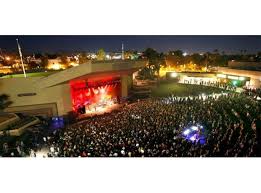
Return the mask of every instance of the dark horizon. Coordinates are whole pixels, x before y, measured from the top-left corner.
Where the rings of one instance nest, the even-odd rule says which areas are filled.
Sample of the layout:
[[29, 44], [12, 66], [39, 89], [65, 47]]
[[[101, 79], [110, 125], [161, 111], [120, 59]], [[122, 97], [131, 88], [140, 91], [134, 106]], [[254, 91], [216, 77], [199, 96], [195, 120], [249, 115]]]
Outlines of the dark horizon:
[[261, 52], [261, 36], [223, 35], [175, 35], [171, 36], [167, 35], [160, 36], [150, 35], [82, 35], [25, 35], [0, 35], [0, 48], [5, 51], [10, 52], [17, 52], [16, 38], [18, 38], [23, 51], [25, 54], [40, 53], [48, 53], [52, 54], [62, 52], [68, 53], [83, 52], [95, 52], [102, 47], [107, 52], [121, 51], [121, 44], [124, 43], [125, 50], [132, 50], [143, 51], [149, 47], [161, 52], [165, 52], [179, 49], [189, 53], [196, 53], [213, 52], [213, 50], [218, 49], [220, 53], [223, 51], [227, 54], [240, 54], [240, 50], [246, 50], [248, 54], [256, 54], [257, 52]]

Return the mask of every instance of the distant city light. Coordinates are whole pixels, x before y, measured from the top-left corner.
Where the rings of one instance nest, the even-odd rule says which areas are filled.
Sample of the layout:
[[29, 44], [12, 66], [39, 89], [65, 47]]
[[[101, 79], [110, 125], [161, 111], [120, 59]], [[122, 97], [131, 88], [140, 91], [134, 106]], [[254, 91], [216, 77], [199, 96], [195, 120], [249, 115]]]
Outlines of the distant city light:
[[6, 59], [4, 60], [10, 61], [10, 57], [8, 56], [4, 58]]
[[185, 52], [184, 51], [183, 56], [187, 56], [189, 54]]
[[171, 75], [172, 78], [175, 78], [179, 75], [175, 72], [172, 72]]
[[50, 64], [49, 69], [51, 69], [57, 70], [61, 69], [61, 65], [56, 63], [51, 65]]
[[111, 59], [111, 57], [108, 53], [106, 56], [106, 59]]
[[74, 67], [77, 66], [79, 66], [79, 64], [74, 62], [71, 62], [70, 65]]

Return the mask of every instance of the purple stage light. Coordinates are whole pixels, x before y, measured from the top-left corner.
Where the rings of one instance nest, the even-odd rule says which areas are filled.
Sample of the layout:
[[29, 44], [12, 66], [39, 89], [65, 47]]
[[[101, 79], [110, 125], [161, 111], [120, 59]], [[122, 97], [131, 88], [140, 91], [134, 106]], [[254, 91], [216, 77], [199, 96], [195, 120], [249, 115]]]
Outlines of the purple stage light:
[[185, 129], [182, 133], [182, 137], [189, 141], [194, 142], [195, 142], [195, 141], [200, 143], [203, 144], [205, 143], [204, 129], [202, 125], [195, 125], [197, 126], [193, 125], [195, 126], [190, 126], [189, 128], [185, 128]]

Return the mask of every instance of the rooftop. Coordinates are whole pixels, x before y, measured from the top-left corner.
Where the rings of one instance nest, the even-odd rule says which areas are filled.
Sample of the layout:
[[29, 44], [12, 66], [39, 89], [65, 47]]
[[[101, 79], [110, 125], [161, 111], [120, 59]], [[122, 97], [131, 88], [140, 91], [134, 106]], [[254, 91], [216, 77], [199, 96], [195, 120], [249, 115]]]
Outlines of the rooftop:
[[13, 114], [8, 114], [4, 113], [3, 115], [1, 112], [0, 117], [0, 123], [4, 122], [10, 119], [15, 117], [15, 115]]
[[[26, 73], [27, 77], [46, 77], [52, 74], [59, 72], [60, 71], [48, 71], [44, 72], [38, 72]], [[20, 78], [24, 77], [24, 74], [18, 73], [20, 74], [13, 74], [7, 75], [0, 77], [1, 78]]]

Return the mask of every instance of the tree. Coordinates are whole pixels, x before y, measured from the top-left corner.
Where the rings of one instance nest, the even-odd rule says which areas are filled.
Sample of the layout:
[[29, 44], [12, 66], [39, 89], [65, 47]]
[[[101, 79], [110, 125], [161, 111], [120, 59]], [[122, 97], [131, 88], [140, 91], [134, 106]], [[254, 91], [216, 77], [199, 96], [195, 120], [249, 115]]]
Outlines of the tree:
[[155, 50], [151, 48], [147, 48], [144, 52], [144, 56], [148, 59], [148, 65], [150, 74], [150, 78], [152, 79], [154, 78], [155, 68], [154, 69], [155, 65], [157, 65], [158, 61], [157, 63], [158, 58], [158, 54]]
[[58, 56], [58, 54], [47, 54], [48, 58], [51, 59], [56, 59]]
[[68, 61], [67, 56], [64, 54], [63, 53], [60, 57], [61, 63], [66, 66], [67, 66], [69, 62]]
[[79, 54], [79, 64], [83, 64], [87, 62], [88, 60], [87, 56], [85, 52], [83, 52]]
[[172, 54], [178, 57], [182, 58], [183, 56], [183, 51], [181, 50], [174, 50], [176, 51], [171, 51]]
[[204, 55], [204, 58], [203, 65], [205, 65], [207, 71], [208, 66], [212, 63], [211, 53], [210, 52], [206, 52]]
[[42, 55], [41, 53], [35, 53], [35, 58], [37, 59], [41, 59]]
[[148, 60], [148, 66], [150, 70], [151, 76], [152, 79], [155, 75], [156, 72], [157, 76], [157, 79], [159, 79], [159, 73], [161, 66], [165, 66], [166, 65], [165, 58], [165, 57], [163, 53], [160, 53], [160, 54], [153, 49], [152, 48], [148, 48], [144, 51], [144, 55]]
[[166, 62], [165, 55], [162, 53], [161, 52], [158, 56], [158, 60], [155, 66], [156, 67], [154, 67], [158, 77], [159, 79], [159, 75], [161, 74], [159, 74], [161, 66], [162, 67], [166, 67]]
[[12, 104], [13, 103], [9, 100], [9, 96], [5, 94], [1, 94], [0, 97], [0, 111], [4, 110], [6, 108]]
[[226, 55], [223, 55], [219, 57], [217, 62], [218, 66], [227, 66], [228, 62], [228, 57], [227, 59]]
[[28, 64], [28, 69], [31, 70], [32, 70], [38, 67], [39, 65], [34, 61], [30, 61]]
[[41, 57], [41, 64], [42, 68], [46, 68], [48, 65], [48, 57], [49, 56], [45, 55]]
[[195, 64], [202, 66], [204, 61], [204, 57], [197, 53], [193, 54], [192, 53], [191, 58], [192, 62]]
[[106, 56], [105, 52], [103, 48], [102, 48], [98, 50], [97, 55], [97, 60], [105, 60], [105, 56]]
[[139, 73], [138, 73], [142, 80], [143, 79], [152, 79], [151, 73], [151, 69], [147, 66], [146, 66], [140, 70]]
[[216, 54], [220, 53], [219, 52], [219, 50], [218, 49], [214, 49], [213, 53], [214, 52]]

